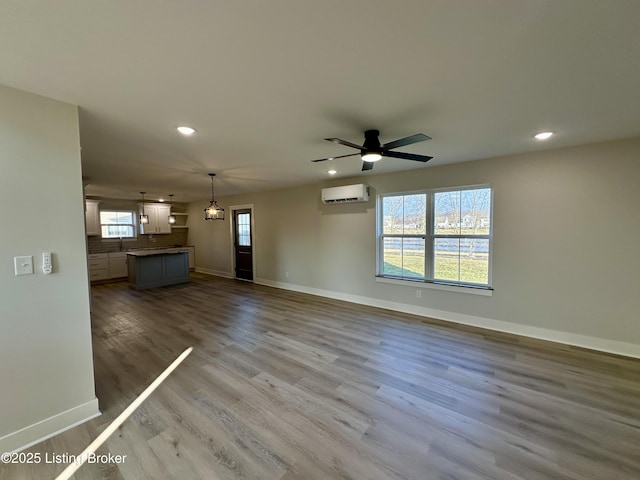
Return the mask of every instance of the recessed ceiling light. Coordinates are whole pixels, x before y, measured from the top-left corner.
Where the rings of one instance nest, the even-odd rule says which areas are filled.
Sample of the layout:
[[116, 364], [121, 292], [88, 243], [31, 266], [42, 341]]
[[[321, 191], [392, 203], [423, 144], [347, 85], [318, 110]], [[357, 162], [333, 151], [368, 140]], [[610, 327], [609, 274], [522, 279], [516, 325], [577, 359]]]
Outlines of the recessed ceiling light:
[[196, 133], [196, 129], [193, 128], [188, 126], [176, 126], [175, 128], [182, 134], [188, 136], [192, 135]]
[[541, 132], [534, 135], [534, 139], [535, 138], [538, 140], [545, 140], [549, 138], [553, 135], [554, 135], [554, 132], [548, 131], [544, 131], [546, 132]]
[[333, 169], [329, 170], [326, 172], [330, 175], [335, 175], [337, 172], [337, 170]]

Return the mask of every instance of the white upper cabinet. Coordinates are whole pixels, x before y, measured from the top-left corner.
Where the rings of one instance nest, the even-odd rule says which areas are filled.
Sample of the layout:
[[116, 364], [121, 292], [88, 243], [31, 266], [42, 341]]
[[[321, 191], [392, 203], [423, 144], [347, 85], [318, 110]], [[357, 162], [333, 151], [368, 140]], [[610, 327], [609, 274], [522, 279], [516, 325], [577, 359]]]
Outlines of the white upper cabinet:
[[[171, 233], [171, 226], [169, 223], [170, 205], [159, 203], [144, 203], [144, 212], [149, 218], [149, 223], [140, 225], [140, 234], [167, 234]], [[139, 210], [141, 215], [143, 210], [140, 204]]]
[[85, 200], [85, 210], [86, 232], [86, 236], [97, 236], [101, 234], [100, 229], [99, 206], [99, 201], [93, 200]]

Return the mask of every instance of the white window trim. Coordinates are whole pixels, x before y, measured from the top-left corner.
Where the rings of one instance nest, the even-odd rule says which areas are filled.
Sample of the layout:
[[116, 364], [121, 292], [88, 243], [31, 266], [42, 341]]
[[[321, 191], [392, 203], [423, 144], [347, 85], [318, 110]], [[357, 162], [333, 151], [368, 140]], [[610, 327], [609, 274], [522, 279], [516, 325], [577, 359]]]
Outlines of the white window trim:
[[133, 227], [133, 236], [120, 238], [121, 237], [102, 237], [102, 223], [100, 220], [100, 215], [101, 211], [99, 211], [98, 216], [99, 223], [100, 227], [100, 234], [102, 243], [117, 242], [129, 242], [138, 240], [139, 230], [139, 225], [136, 220], [137, 220], [137, 213], [135, 210], [123, 209], [104, 209], [104, 211], [117, 212], [125, 212], [132, 213], [134, 222], [132, 225]]
[[[110, 237], [112, 238], [102, 238], [101, 236], [101, 242], [104, 243], [118, 243], [120, 242], [120, 238]], [[128, 237], [122, 238], [122, 242], [134, 242], [138, 240], [138, 239], [137, 235], [136, 237]]]
[[[476, 295], [493, 296], [492, 277], [493, 249], [493, 231], [494, 191], [491, 184], [478, 184], [474, 185], [457, 186], [420, 190], [382, 193], [377, 195], [376, 202], [376, 282], [410, 286], [416, 288], [421, 288], [472, 294]], [[403, 235], [403, 237], [411, 237], [431, 239], [448, 237], [435, 235], [432, 214], [432, 205], [435, 194], [439, 192], [472, 190], [481, 188], [489, 188], [491, 192], [490, 235], [477, 236], [489, 240], [489, 250], [490, 254], [488, 268], [488, 285], [480, 284], [461, 284], [449, 283], [445, 281], [433, 280], [433, 261], [426, 261], [433, 258], [433, 241], [425, 241], [425, 277], [430, 279], [418, 279], [398, 278], [391, 276], [384, 276], [379, 273], [383, 264], [383, 254], [381, 230], [383, 223], [382, 201], [384, 197], [419, 194], [426, 194], [427, 233], [423, 235]]]
[[444, 291], [448, 291], [469, 294], [484, 296], [493, 296], [493, 288], [481, 285], [476, 287], [464, 285], [457, 285], [419, 280], [411, 280], [388, 277], [376, 276], [376, 282], [408, 286], [416, 288], [430, 289]]

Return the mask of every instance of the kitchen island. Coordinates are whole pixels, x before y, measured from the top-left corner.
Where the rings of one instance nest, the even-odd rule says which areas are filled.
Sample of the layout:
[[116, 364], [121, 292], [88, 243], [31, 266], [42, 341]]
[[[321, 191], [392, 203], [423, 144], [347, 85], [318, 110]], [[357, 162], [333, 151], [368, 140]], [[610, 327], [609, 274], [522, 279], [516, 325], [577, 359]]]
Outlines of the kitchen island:
[[189, 282], [189, 251], [184, 248], [165, 248], [161, 249], [156, 249], [142, 250], [127, 252], [128, 274], [129, 286], [138, 290]]

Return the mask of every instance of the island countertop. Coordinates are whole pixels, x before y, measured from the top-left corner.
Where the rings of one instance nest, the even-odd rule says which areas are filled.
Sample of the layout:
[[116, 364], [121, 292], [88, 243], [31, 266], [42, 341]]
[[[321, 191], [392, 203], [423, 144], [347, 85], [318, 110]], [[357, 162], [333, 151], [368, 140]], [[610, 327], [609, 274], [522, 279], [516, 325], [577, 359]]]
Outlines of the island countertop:
[[142, 256], [157, 255], [161, 254], [182, 253], [187, 253], [190, 251], [185, 247], [176, 247], [172, 248], [145, 249], [138, 250], [126, 251], [127, 255], [137, 256], [141, 257]]

